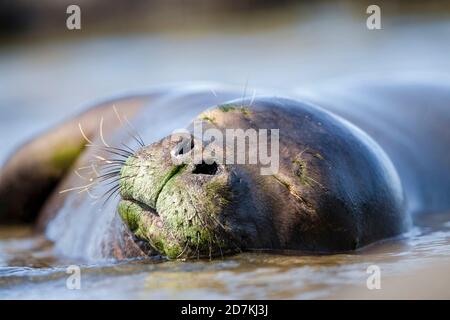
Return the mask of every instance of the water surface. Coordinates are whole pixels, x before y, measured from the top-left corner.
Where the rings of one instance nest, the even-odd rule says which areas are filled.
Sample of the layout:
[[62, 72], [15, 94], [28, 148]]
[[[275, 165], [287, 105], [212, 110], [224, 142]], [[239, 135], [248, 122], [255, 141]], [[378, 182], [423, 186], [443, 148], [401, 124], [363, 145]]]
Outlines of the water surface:
[[[342, 254], [323, 256], [294, 256], [259, 253], [247, 253], [212, 261], [204, 260], [184, 261], [166, 261], [162, 259], [143, 259], [119, 262], [109, 261], [93, 264], [79, 262], [55, 256], [49, 243], [40, 237], [30, 237], [28, 229], [18, 228], [13, 231], [6, 229], [0, 230], [0, 297], [10, 299], [56, 299], [103, 298], [124, 299], [159, 299], [163, 298], [180, 299], [278, 299], [355, 298], [378, 297], [366, 287], [368, 265], [378, 265], [381, 270], [381, 289], [379, 293], [398, 298], [422, 297], [429, 298], [450, 298], [450, 283], [447, 272], [450, 265], [450, 214], [432, 217], [423, 221], [402, 239], [387, 241], [364, 249], [352, 254]], [[66, 266], [75, 263], [81, 266], [81, 290], [69, 290], [66, 286], [67, 279]], [[424, 276], [428, 286], [420, 286], [420, 295], [410, 292]], [[443, 287], [440, 291], [432, 283], [439, 283]], [[404, 275], [411, 276], [402, 281]]]

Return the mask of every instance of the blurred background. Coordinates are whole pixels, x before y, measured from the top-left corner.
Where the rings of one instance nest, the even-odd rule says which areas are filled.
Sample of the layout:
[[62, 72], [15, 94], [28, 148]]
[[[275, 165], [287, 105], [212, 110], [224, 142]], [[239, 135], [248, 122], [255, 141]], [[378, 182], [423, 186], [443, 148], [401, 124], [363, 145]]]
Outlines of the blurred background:
[[[311, 85], [333, 79], [371, 72], [390, 73], [409, 71], [449, 73], [450, 69], [450, 1], [346, 1], [174, 0], [39, 0], [0, 0], [0, 165], [18, 143], [96, 101], [126, 93], [144, 91], [151, 86], [173, 82], [206, 81], [217, 81], [241, 86], [286, 89]], [[367, 6], [374, 3], [381, 7], [382, 30], [369, 30], [366, 26]], [[81, 30], [68, 30], [66, 26], [67, 6], [75, 4], [81, 8]]]

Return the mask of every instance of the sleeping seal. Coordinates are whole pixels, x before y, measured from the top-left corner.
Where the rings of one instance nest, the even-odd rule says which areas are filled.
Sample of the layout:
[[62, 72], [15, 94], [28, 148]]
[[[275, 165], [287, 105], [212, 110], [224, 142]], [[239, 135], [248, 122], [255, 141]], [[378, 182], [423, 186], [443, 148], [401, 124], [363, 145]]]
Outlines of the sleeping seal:
[[37, 230], [44, 232], [63, 254], [90, 259], [161, 255], [172, 258], [213, 257], [248, 250], [264, 250], [327, 253], [350, 251], [380, 240], [396, 236], [408, 230], [412, 215], [449, 209], [450, 172], [449, 87], [413, 81], [396, 81], [380, 83], [376, 81], [358, 81], [300, 94], [295, 92], [289, 98], [267, 95], [242, 98], [239, 90], [216, 85], [171, 86], [158, 88], [148, 94], [117, 99], [97, 105], [26, 143], [13, 154], [2, 168], [0, 184], [0, 222], [35, 222]]

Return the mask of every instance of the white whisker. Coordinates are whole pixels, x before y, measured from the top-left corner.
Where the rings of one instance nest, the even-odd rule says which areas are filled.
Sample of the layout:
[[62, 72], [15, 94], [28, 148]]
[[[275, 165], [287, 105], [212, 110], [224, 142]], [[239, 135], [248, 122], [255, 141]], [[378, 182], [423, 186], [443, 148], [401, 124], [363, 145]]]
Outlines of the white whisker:
[[59, 194], [61, 194], [72, 191], [80, 190], [88, 188], [91, 186], [95, 185], [95, 182], [93, 182], [87, 185], [81, 186], [70, 188], [63, 190], [59, 191]]
[[95, 174], [97, 177], [100, 176], [99, 172], [97, 171], [94, 165], [95, 164], [91, 164], [92, 169]]
[[81, 170], [91, 169], [91, 166], [82, 166], [84, 167], [80, 167], [77, 169], [78, 171]]
[[102, 161], [109, 164], [113, 163], [113, 162], [102, 157], [98, 155], [95, 155], [94, 157], [101, 161]]
[[79, 170], [74, 170], [74, 173], [80, 178], [84, 180], [89, 180], [89, 179], [81, 175], [78, 171]]
[[248, 78], [246, 78], [245, 87], [244, 85], [243, 95], [241, 101], [241, 109], [243, 106], [243, 102], [244, 104], [243, 100], [245, 99], [247, 91], [248, 82]]
[[128, 127], [133, 131], [135, 136], [134, 137], [139, 144], [141, 144], [141, 146], [145, 146], [145, 144], [142, 138], [139, 134], [138, 132], [131, 123], [125, 115], [123, 118], [125, 121]]
[[310, 148], [306, 147], [298, 154], [298, 157], [301, 157], [305, 151], [306, 151]]
[[119, 114], [117, 109], [115, 105], [112, 106], [112, 107], [117, 118], [121, 126], [123, 126], [123, 121]]
[[250, 108], [251, 107], [254, 101], [256, 94], [256, 90], [253, 90], [253, 92], [251, 100], [249, 104]]
[[88, 143], [93, 144], [91, 140], [89, 140], [87, 136], [84, 132], [82, 128], [81, 123], [78, 123], [79, 129], [83, 137]]
[[103, 135], [103, 125], [104, 119], [105, 118], [101, 117], [99, 129], [100, 138], [105, 147], [110, 147], [106, 142]]

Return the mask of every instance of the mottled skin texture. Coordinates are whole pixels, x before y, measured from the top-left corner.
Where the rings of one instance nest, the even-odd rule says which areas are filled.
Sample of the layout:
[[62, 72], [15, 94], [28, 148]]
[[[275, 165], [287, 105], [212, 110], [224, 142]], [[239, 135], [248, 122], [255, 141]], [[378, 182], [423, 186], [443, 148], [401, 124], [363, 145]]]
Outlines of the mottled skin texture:
[[[199, 90], [195, 94], [183, 93], [162, 102], [160, 108], [177, 108], [177, 99], [196, 111], [205, 128], [228, 129], [280, 129], [280, 158], [279, 171], [272, 175], [260, 175], [260, 165], [248, 164], [194, 164], [192, 157], [193, 151], [202, 144], [198, 137], [193, 137], [190, 151], [179, 154], [180, 145], [168, 136], [138, 149], [120, 169], [120, 202], [116, 210], [127, 227], [121, 230], [112, 228], [110, 232], [117, 233], [116, 241], [109, 243], [110, 255], [121, 258], [157, 253], [172, 258], [213, 257], [248, 250], [297, 250], [301, 252], [329, 253], [353, 250], [382, 239], [398, 235], [408, 229], [411, 203], [418, 202], [420, 191], [408, 185], [406, 195], [403, 187], [408, 178], [414, 175], [414, 170], [406, 170], [402, 167], [398, 176], [399, 156], [388, 146], [397, 144], [396, 129], [390, 137], [386, 128], [368, 121], [371, 135], [365, 134], [363, 117], [354, 118], [359, 128], [342, 118], [313, 104], [279, 97], [262, 97], [233, 100], [240, 93], [224, 90], [224, 98], [211, 98], [210, 92]], [[3, 211], [0, 215], [2, 221], [25, 220], [12, 209], [19, 201], [23, 213], [31, 208], [19, 199], [33, 199], [34, 208], [42, 207], [39, 218], [41, 229], [57, 214], [64, 197], [53, 192], [37, 196], [26, 188], [15, 188], [13, 197], [7, 196], [11, 186], [18, 185], [13, 178], [30, 172], [20, 159], [34, 154], [32, 148], [25, 146], [7, 162], [1, 173], [0, 196]], [[139, 117], [152, 111], [152, 96], [123, 100], [121, 108]], [[349, 103], [347, 109], [326, 107], [342, 116], [364, 114], [356, 112], [361, 105]], [[430, 131], [419, 126], [407, 133], [423, 138]], [[392, 105], [384, 104], [376, 112], [393, 116]], [[55, 177], [55, 181], [65, 175], [71, 162], [64, 160], [64, 168]], [[436, 189], [450, 183], [448, 173], [444, 173]], [[69, 175], [61, 183], [63, 187], [73, 186], [75, 178]], [[74, 135], [74, 122], [69, 121], [61, 127]], [[77, 162], [82, 164], [89, 160], [89, 151], [84, 151]], [[55, 162], [43, 160], [38, 168], [48, 167], [55, 168]], [[61, 154], [61, 148], [54, 147], [47, 158], [54, 159], [54, 154]], [[439, 200], [439, 208], [449, 207], [448, 199]], [[113, 124], [106, 134], [110, 135], [120, 129]], [[447, 117], [449, 111], [444, 108], [436, 108]], [[429, 164], [433, 170], [440, 170], [430, 159]], [[30, 143], [41, 143], [46, 140], [45, 136]], [[428, 204], [420, 202], [422, 211], [426, 211]], [[380, 98], [387, 99], [388, 95], [380, 92]], [[133, 100], [136, 106], [133, 112], [130, 106]], [[192, 132], [192, 126], [187, 121], [185, 125]], [[83, 139], [74, 139], [79, 147]], [[99, 114], [85, 114], [89, 119]], [[447, 94], [447, 88], [442, 88], [443, 96]], [[54, 182], [46, 187], [52, 191]], [[396, 168], [392, 165], [391, 159], [395, 159]], [[422, 87], [412, 86], [411, 91]]]

